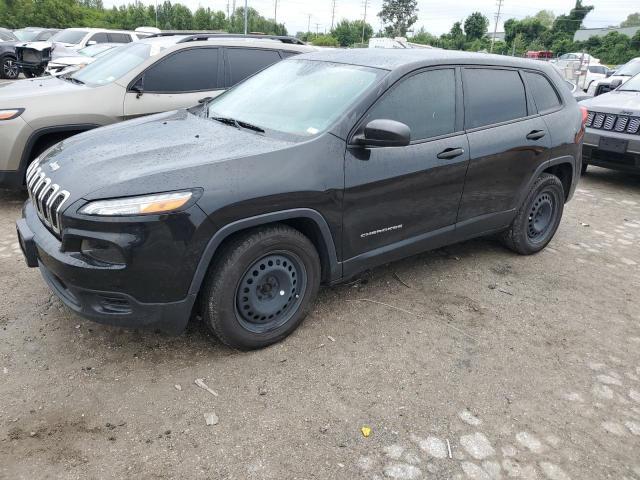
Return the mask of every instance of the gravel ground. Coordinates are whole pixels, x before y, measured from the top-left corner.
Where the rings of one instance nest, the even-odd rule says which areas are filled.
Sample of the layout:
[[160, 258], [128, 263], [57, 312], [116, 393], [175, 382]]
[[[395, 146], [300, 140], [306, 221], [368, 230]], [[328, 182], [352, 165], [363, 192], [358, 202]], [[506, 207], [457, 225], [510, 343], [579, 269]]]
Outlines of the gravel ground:
[[[355, 284], [323, 289], [310, 317], [296, 333], [276, 346], [252, 353], [240, 353], [224, 348], [195, 323], [180, 337], [100, 326], [74, 316], [50, 293], [37, 271], [26, 268], [16, 243], [14, 224], [25, 196], [6, 192], [0, 194], [0, 478], [75, 478], [352, 479], [356, 478], [437, 479], [640, 479], [640, 250], [640, 178], [592, 167], [580, 186], [549, 249], [532, 257], [515, 256], [490, 239], [472, 241], [424, 254], [374, 270]], [[198, 377], [219, 395], [215, 396], [193, 384]], [[218, 424], [206, 426], [205, 415], [216, 412]]]

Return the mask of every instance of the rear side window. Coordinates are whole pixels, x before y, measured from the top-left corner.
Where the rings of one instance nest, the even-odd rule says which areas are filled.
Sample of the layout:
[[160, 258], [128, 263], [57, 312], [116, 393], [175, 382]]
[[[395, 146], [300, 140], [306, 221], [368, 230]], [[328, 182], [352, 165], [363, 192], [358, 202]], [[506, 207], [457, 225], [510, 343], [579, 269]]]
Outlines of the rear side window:
[[537, 107], [539, 113], [543, 113], [561, 106], [561, 102], [556, 91], [547, 78], [540, 74], [529, 72], [524, 72], [528, 85], [532, 93], [534, 101]]
[[213, 90], [222, 88], [218, 79], [219, 48], [195, 48], [180, 51], [161, 60], [146, 71], [144, 75], [144, 92], [173, 93]]
[[374, 106], [367, 116], [366, 122], [377, 119], [389, 119], [401, 122], [409, 126], [411, 130], [411, 140], [421, 140], [451, 133], [455, 131], [455, 73], [453, 69], [444, 69], [440, 70], [431, 70], [413, 75], [399, 82]]
[[108, 35], [111, 43], [130, 43], [131, 41], [131, 36], [127, 34], [121, 33], [109, 33]]
[[102, 32], [94, 34], [90, 37], [88, 41], [93, 41], [97, 43], [108, 43], [109, 41], [107, 34], [103, 32]]
[[268, 50], [237, 48], [228, 48], [227, 52], [230, 70], [230, 74], [231, 86], [239, 82], [261, 70], [281, 60], [278, 51]]
[[526, 98], [524, 86], [517, 71], [509, 70], [475, 68], [473, 69], [465, 69], [464, 76], [465, 110], [465, 118], [466, 128], [475, 128], [525, 117], [527, 116]]

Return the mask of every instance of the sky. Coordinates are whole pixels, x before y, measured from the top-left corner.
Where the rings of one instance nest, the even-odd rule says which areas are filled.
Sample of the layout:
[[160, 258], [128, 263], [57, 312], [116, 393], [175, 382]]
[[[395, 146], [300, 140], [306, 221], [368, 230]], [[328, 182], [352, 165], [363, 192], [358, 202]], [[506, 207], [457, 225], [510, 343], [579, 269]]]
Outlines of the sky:
[[[494, 27], [494, 16], [497, 9], [497, 0], [457, 0], [452, 3], [446, 1], [418, 0], [418, 20], [414, 26], [416, 30], [423, 26], [430, 33], [437, 35], [448, 32], [455, 21], [462, 20], [472, 12], [479, 11], [490, 19], [490, 32]], [[277, 19], [279, 23], [284, 23], [290, 34], [307, 30], [309, 23], [311, 31], [318, 31], [322, 32], [330, 30], [333, 0], [278, 0]], [[584, 0], [585, 5], [594, 5], [595, 9], [588, 15], [584, 25], [589, 28], [605, 27], [618, 24], [626, 18], [628, 14], [640, 10], [640, 3], [636, 0]], [[556, 15], [568, 13], [575, 4], [575, 0], [503, 0], [501, 19], [498, 24], [498, 31], [502, 31], [502, 21], [509, 18], [521, 19], [542, 9], [552, 10]], [[335, 14], [336, 22], [341, 19], [362, 19], [364, 15], [364, 0], [336, 0]], [[227, 10], [227, 0], [171, 0], [175, 3], [181, 3], [194, 10], [200, 6], [209, 7], [215, 10]], [[275, 0], [248, 0], [248, 5], [254, 8], [267, 18], [274, 18]], [[382, 27], [377, 15], [382, 5], [382, 0], [368, 0], [367, 21], [373, 25], [375, 32]], [[105, 6], [120, 5], [132, 2], [132, 0], [104, 0]], [[245, 0], [236, 0], [236, 7], [243, 6]], [[146, 4], [152, 4], [156, 0], [141, 0]], [[232, 6], [234, 0], [228, 0]]]

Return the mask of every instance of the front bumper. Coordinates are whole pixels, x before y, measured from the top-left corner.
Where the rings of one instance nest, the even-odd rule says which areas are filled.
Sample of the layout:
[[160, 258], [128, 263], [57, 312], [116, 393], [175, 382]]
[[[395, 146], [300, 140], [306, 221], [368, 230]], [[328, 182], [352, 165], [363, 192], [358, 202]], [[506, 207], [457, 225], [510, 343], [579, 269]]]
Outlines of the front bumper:
[[[100, 323], [130, 328], [155, 328], [171, 334], [177, 334], [183, 331], [189, 320], [196, 298], [196, 293], [189, 293], [181, 300], [158, 302], [140, 301], [122, 281], [119, 289], [107, 289], [95, 288], [96, 284], [114, 285], [113, 277], [123, 278], [123, 268], [118, 268], [92, 265], [83, 260], [77, 253], [61, 251], [61, 242], [42, 224], [30, 202], [26, 202], [23, 212], [23, 217], [16, 224], [19, 241], [29, 267], [38, 267], [45, 281], [62, 302], [81, 316]], [[151, 284], [158, 279], [149, 278], [147, 283]]]
[[[587, 127], [585, 134], [583, 146], [583, 163], [610, 169], [634, 173], [640, 173], [640, 135], [636, 134], [630, 134], [591, 128]], [[618, 142], [626, 142], [626, 148], [622, 151], [613, 151], [603, 148], [603, 139], [608, 139]]]

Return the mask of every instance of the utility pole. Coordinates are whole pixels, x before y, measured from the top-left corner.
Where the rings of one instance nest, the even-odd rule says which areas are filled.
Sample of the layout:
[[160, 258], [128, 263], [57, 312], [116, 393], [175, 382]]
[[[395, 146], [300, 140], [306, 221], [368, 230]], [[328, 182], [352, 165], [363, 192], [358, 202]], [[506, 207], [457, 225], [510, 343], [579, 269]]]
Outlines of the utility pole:
[[244, 9], [244, 34], [247, 35], [248, 31], [248, 8], [247, 3], [248, 5], [248, 0], [245, 0]]
[[369, 1], [370, 0], [364, 0], [364, 12], [363, 21], [362, 36], [361, 43], [364, 44], [365, 29], [366, 25], [367, 9]]
[[158, 1], [156, 0], [155, 3], [155, 27], [158, 28]]
[[320, 23], [315, 22], [317, 23], [315, 23], [316, 27], [316, 38], [318, 37], [319, 33], [319, 29]]
[[278, 0], [274, 0], [274, 25], [275, 23], [277, 28], [277, 16]]
[[230, 17], [230, 0], [228, 0], [227, 3], [227, 19], [231, 18]]
[[331, 31], [333, 31], [334, 27], [335, 12], [336, 6], [336, 1], [338, 0], [332, 0], [332, 8], [331, 27]]
[[307, 36], [309, 37], [311, 33], [310, 29], [311, 19], [312, 14], [310, 12], [308, 15], [308, 23]]
[[498, 0], [497, 5], [498, 9], [496, 14], [495, 15], [495, 19], [494, 30], [491, 43], [490, 49], [490, 53], [494, 52], [493, 51], [495, 40], [497, 29], [498, 24], [500, 17], [501, 9], [503, 2], [503, 0]]

